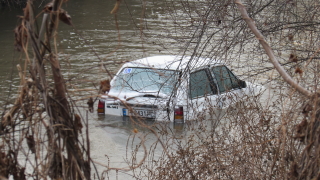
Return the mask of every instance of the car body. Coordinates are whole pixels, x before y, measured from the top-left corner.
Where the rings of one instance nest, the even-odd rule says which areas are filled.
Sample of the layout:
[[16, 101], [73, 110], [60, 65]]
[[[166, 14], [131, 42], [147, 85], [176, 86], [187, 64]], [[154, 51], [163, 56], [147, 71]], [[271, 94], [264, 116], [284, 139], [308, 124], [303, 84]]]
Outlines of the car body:
[[185, 122], [187, 120], [194, 120], [201, 114], [211, 113], [213, 110], [218, 111], [226, 108], [247, 96], [253, 96], [263, 89], [262, 86], [241, 80], [232, 72], [222, 62], [206, 58], [196, 57], [174, 56], [166, 55], [168, 56], [158, 56], [148, 57], [125, 63], [119, 70], [110, 82], [111, 88], [108, 93], [101, 95], [98, 106], [98, 113], [116, 116], [123, 116], [147, 118], [163, 121]]

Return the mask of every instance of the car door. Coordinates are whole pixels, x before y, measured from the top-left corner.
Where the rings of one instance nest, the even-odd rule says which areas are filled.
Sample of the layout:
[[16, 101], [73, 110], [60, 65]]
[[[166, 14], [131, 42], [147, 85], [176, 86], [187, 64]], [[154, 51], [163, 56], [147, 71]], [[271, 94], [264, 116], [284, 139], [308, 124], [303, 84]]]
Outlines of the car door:
[[242, 88], [244, 86], [244, 82], [238, 79], [226, 66], [222, 65], [220, 66], [215, 66], [210, 69], [211, 73], [215, 80], [218, 86], [219, 96], [220, 99], [222, 104], [222, 108], [226, 108], [240, 100], [244, 95]]
[[218, 97], [218, 93], [217, 86], [213, 79], [211, 74], [208, 68], [204, 68], [190, 73], [189, 78], [189, 82], [188, 95], [189, 99], [188, 108], [188, 112], [191, 116], [189, 117], [196, 118], [200, 116], [198, 115], [204, 115], [213, 109], [214, 109], [222, 105], [219, 101]]

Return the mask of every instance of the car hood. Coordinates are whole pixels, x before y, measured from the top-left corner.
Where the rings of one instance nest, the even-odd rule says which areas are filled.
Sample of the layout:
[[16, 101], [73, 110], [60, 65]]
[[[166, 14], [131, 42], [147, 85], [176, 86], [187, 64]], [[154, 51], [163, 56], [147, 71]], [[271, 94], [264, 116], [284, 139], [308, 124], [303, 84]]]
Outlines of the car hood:
[[121, 103], [125, 102], [132, 105], [159, 105], [164, 104], [168, 101], [169, 97], [168, 95], [160, 92], [152, 91], [154, 92], [148, 91], [150, 92], [109, 92], [108, 95], [103, 95], [102, 98], [109, 99], [118, 100], [123, 102]]
[[120, 92], [112, 92], [112, 91], [108, 93], [108, 96], [111, 96], [119, 98], [121, 100], [127, 100], [127, 101], [131, 99], [140, 97], [155, 98], [166, 98], [169, 96], [165, 94], [157, 91], [139, 92], [134, 91]]

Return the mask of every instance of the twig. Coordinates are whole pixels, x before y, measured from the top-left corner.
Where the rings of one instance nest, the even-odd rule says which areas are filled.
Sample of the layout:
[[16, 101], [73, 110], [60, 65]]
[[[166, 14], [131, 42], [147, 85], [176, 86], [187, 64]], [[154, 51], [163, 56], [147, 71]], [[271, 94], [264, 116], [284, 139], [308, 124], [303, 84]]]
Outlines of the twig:
[[311, 96], [311, 92], [306, 89], [298, 84], [297, 82], [293, 80], [279, 63], [274, 54], [273, 51], [269, 45], [265, 40], [263, 36], [257, 28], [253, 20], [249, 17], [247, 12], [244, 6], [241, 1], [242, 0], [235, 0], [235, 4], [237, 4], [239, 10], [243, 18], [251, 30], [265, 50], [271, 62], [282, 77], [283, 79], [295, 89], [304, 95], [309, 97]]

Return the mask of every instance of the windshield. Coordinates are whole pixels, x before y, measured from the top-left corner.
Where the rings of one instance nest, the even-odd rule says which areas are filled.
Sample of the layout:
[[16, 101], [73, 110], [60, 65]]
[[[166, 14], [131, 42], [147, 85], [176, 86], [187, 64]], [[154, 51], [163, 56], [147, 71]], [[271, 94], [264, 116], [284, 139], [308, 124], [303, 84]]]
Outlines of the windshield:
[[163, 93], [169, 95], [171, 94], [176, 83], [178, 78], [178, 71], [161, 69], [141, 68], [125, 68], [117, 75], [115, 80], [112, 86], [111, 91], [126, 92], [130, 91], [141, 92], [156, 92]]

